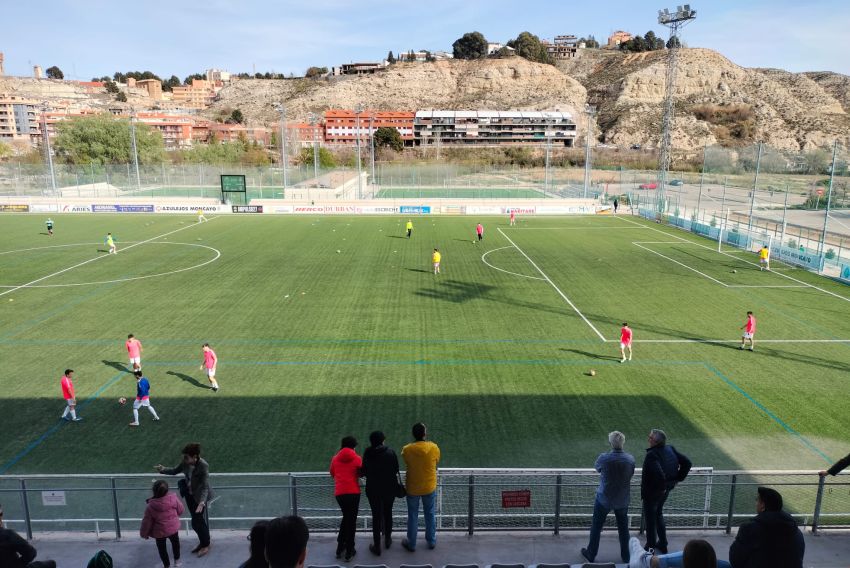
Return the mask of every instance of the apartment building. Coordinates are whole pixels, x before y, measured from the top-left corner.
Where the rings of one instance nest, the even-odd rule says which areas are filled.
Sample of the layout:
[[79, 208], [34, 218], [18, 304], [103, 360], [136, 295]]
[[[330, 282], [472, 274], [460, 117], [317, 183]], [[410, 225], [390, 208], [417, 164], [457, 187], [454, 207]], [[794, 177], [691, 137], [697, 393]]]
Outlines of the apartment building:
[[358, 118], [354, 110], [344, 109], [326, 111], [324, 115], [324, 140], [330, 144], [355, 144], [358, 135], [361, 139], [361, 143], [365, 143], [370, 135], [370, 129], [375, 130], [382, 127], [396, 128], [405, 144], [412, 145], [414, 140], [414, 111], [383, 111], [365, 110], [360, 114], [358, 131]]
[[[323, 143], [325, 136], [325, 125], [322, 123], [313, 124], [301, 122], [297, 123], [286, 123], [286, 135], [288, 143], [294, 143], [301, 147], [311, 147], [316, 142]], [[281, 134], [278, 129], [278, 136]]]
[[444, 145], [540, 145], [550, 141], [572, 147], [576, 137], [576, 125], [570, 113], [555, 111], [428, 110], [415, 112], [414, 123], [415, 144], [425, 146], [437, 144]]
[[207, 80], [193, 79], [191, 85], [179, 86], [172, 87], [171, 101], [185, 108], [203, 109], [209, 107], [214, 100], [215, 94], [213, 83]]
[[573, 35], [560, 35], [555, 37], [553, 42], [543, 41], [542, 43], [545, 47], [549, 56], [556, 60], [570, 59], [576, 57], [579, 46], [577, 37]]
[[344, 75], [354, 75], [371, 74], [385, 70], [388, 65], [387, 61], [381, 62], [363, 62], [343, 64], [338, 67], [333, 67], [331, 74], [335, 76]]
[[39, 121], [41, 112], [37, 101], [29, 99], [16, 95], [0, 94], [0, 141], [7, 142], [23, 141], [32, 144], [37, 144], [41, 131]]
[[47, 133], [50, 138], [55, 137], [57, 131], [56, 126], [58, 123], [79, 117], [96, 115], [100, 112], [93, 109], [70, 108], [58, 109], [53, 107], [53, 110], [42, 112], [39, 121], [39, 126], [45, 126]]
[[210, 136], [215, 137], [218, 142], [238, 142], [242, 137], [249, 142], [256, 142], [259, 146], [267, 147], [270, 145], [271, 129], [264, 127], [253, 127], [237, 124], [211, 123], [209, 127]]
[[152, 100], [163, 100], [163, 94], [161, 81], [154, 79], [145, 79], [143, 80], [136, 80], [135, 85], [137, 88], [144, 89]]
[[621, 30], [617, 30], [611, 34], [608, 38], [607, 45], [609, 47], [617, 47], [621, 44], [632, 39], [632, 34]]
[[172, 149], [190, 147], [193, 142], [193, 128], [195, 124], [195, 119], [189, 116], [171, 115], [166, 113], [150, 112], [137, 112], [136, 117], [137, 121], [149, 126], [161, 134], [165, 148]]

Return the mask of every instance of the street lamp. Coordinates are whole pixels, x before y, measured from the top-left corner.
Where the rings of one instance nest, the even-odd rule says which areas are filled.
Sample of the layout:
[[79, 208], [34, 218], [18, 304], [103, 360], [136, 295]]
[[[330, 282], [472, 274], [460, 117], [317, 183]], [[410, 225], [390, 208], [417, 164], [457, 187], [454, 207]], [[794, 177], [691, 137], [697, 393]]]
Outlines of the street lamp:
[[134, 109], [131, 109], [130, 116], [130, 126], [132, 149], [134, 158], [134, 162], [137, 185], [137, 190], [141, 190], [140, 176], [139, 167], [137, 146], [135, 125], [136, 117], [136, 113]]
[[286, 136], [286, 107], [279, 103], [275, 108], [280, 114], [280, 127], [281, 149], [281, 161], [283, 172], [283, 188], [285, 193], [287, 186], [287, 159]]
[[374, 130], [373, 126], [374, 112], [370, 114], [369, 131], [370, 133], [371, 167], [372, 185], [374, 189], [376, 183], [375, 170], [375, 149]]
[[584, 189], [584, 197], [586, 200], [590, 184], [591, 152], [592, 127], [596, 112], [595, 106], [587, 105], [585, 109], [587, 116], [586, 133], [585, 156]]
[[51, 186], [53, 195], [56, 195], [56, 190], [57, 192], [54, 167], [53, 163], [46, 118], [46, 113], [49, 107], [46, 102], [41, 106], [42, 113], [43, 133], [50, 174]]
[[356, 146], [357, 152], [358, 186], [358, 199], [362, 199], [362, 182], [361, 165], [360, 124], [360, 115], [364, 110], [363, 104], [358, 104], [355, 109], [356, 119]]
[[308, 113], [308, 122], [311, 124], [313, 133], [313, 143], [314, 165], [314, 174], [317, 188], [319, 184], [318, 151], [318, 144], [316, 134], [316, 126], [318, 122], [318, 116], [314, 113]]

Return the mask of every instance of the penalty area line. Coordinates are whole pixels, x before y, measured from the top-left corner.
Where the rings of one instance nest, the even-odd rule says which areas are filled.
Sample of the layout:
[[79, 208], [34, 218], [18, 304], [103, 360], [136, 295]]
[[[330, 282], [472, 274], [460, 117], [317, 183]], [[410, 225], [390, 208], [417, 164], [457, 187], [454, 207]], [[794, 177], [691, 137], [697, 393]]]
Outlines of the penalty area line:
[[571, 307], [580, 317], [596, 334], [604, 343], [606, 341], [604, 336], [599, 331], [584, 315], [577, 307], [543, 271], [539, 267], [514, 241], [503, 232], [501, 228], [497, 228], [500, 234], [511, 243], [516, 250], [522, 254], [540, 274]]

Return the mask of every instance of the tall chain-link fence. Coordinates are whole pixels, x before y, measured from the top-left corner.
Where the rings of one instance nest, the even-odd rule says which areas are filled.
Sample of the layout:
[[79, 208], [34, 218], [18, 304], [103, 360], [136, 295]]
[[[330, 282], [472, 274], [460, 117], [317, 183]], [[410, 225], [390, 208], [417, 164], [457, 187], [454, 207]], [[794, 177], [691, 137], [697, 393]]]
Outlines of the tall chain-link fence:
[[[437, 530], [467, 532], [508, 530], [557, 532], [589, 529], [599, 477], [595, 471], [584, 469], [507, 470], [472, 469], [444, 469], [439, 472], [436, 500]], [[786, 509], [801, 524], [816, 530], [831, 527], [850, 527], [850, 475], [821, 479], [816, 472], [788, 471], [714, 471], [710, 468], [694, 468], [688, 478], [672, 491], [664, 509], [669, 529], [731, 530], [755, 514], [756, 487], [766, 484], [782, 493]], [[30, 476], [0, 476], [0, 492], [7, 525], [29, 535], [45, 531], [93, 531], [119, 534], [137, 532], [153, 482], [159, 475], [34, 475]], [[334, 497], [333, 480], [325, 473], [238, 473], [210, 475], [216, 496], [209, 509], [212, 528], [246, 530], [258, 519], [296, 513], [305, 518], [312, 531], [329, 532], [337, 530], [341, 516]], [[633, 477], [629, 521], [632, 530], [641, 530], [640, 471]], [[394, 529], [403, 531], [408, 516], [404, 497], [394, 502]], [[365, 495], [361, 497], [357, 530], [371, 530], [371, 516]], [[175, 489], [177, 479], [165, 478]]]

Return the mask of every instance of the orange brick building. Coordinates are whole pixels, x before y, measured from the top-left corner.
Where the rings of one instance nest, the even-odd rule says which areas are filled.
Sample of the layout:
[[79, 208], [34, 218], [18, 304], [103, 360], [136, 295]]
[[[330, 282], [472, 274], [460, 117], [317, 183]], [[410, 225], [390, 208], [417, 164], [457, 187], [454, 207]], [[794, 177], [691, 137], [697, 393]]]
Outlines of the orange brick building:
[[413, 145], [414, 135], [414, 119], [415, 113], [411, 111], [383, 111], [365, 110], [360, 114], [358, 131], [357, 114], [352, 110], [329, 110], [325, 112], [324, 119], [325, 141], [330, 144], [355, 144], [358, 134], [362, 144], [368, 141], [370, 134], [370, 129], [375, 130], [382, 127], [396, 128], [406, 144]]

